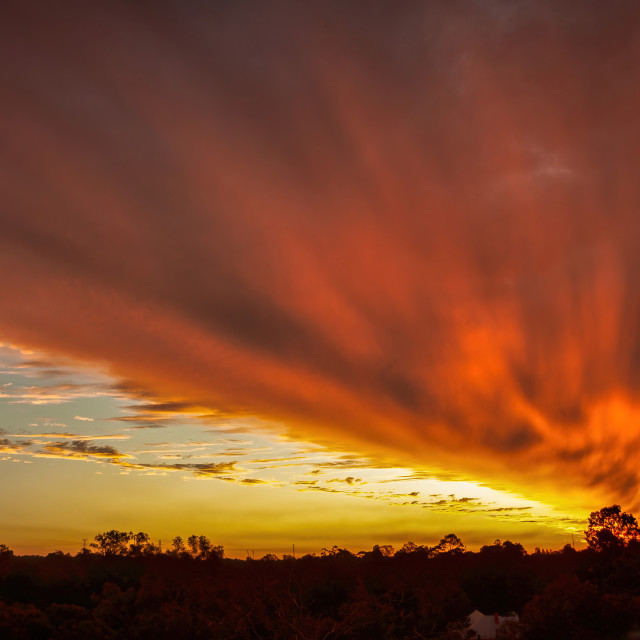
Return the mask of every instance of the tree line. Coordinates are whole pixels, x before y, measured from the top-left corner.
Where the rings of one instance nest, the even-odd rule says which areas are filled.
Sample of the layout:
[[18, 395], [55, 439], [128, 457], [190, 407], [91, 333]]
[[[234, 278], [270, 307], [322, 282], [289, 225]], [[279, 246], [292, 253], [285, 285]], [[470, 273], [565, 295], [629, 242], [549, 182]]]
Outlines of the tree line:
[[[124, 556], [135, 557], [156, 555], [162, 553], [161, 545], [154, 544], [149, 535], [143, 532], [133, 533], [113, 529], [96, 535], [89, 546], [96, 553], [104, 557]], [[169, 556], [177, 558], [191, 558], [203, 560], [212, 559], [222, 559], [224, 552], [222, 545], [214, 545], [208, 537], [203, 535], [192, 535], [185, 541], [179, 536], [173, 538], [171, 547], [165, 553]], [[87, 552], [86, 547], [83, 552]]]
[[[640, 542], [640, 528], [636, 518], [632, 515], [622, 511], [620, 505], [613, 505], [590, 513], [585, 538], [589, 549], [599, 551], [624, 547]], [[93, 552], [105, 557], [122, 556], [136, 557], [143, 556], [151, 556], [163, 553], [161, 545], [156, 545], [145, 531], [136, 533], [113, 529], [96, 535], [89, 545]], [[390, 545], [375, 545], [371, 552], [360, 551], [354, 556], [363, 558], [373, 554], [388, 557], [398, 554], [431, 557], [444, 553], [463, 553], [467, 547], [458, 536], [452, 533], [446, 535], [434, 546], [418, 545], [410, 541], [405, 544], [397, 551]], [[225, 556], [223, 545], [214, 545], [208, 537], [203, 535], [191, 535], [185, 540], [179, 536], [174, 537], [169, 548], [164, 551], [165, 555], [176, 558], [221, 559]], [[340, 555], [355, 555], [347, 550], [334, 545], [331, 549], [323, 548], [320, 553], [320, 557]], [[526, 555], [526, 550], [520, 544], [507, 541], [501, 545], [503, 549], [508, 549], [514, 555]], [[13, 553], [6, 545], [0, 543], [0, 555]], [[272, 561], [279, 559], [274, 554], [268, 554], [262, 559]], [[483, 547], [480, 552], [488, 552], [497, 545]], [[284, 554], [283, 559], [293, 559], [292, 555]], [[83, 547], [82, 553], [91, 552]]]
[[0, 637], [9, 640], [136, 640], [140, 639], [289, 640], [459, 640], [469, 637], [466, 618], [475, 608], [486, 614], [518, 614], [520, 621], [500, 629], [501, 640], [618, 640], [640, 630], [640, 533], [636, 519], [615, 505], [592, 513], [585, 534], [587, 548], [576, 552], [570, 544], [557, 551], [528, 553], [519, 543], [497, 540], [475, 552], [468, 551], [456, 534], [445, 535], [435, 546], [408, 543], [396, 551], [388, 545], [374, 546], [372, 550], [355, 554], [337, 546], [298, 558], [267, 556], [259, 560], [225, 559], [223, 549], [204, 536], [176, 537], [164, 551], [145, 534], [112, 530], [96, 535], [90, 545], [73, 556], [58, 551], [45, 556], [16, 556], [5, 546], [0, 546]]

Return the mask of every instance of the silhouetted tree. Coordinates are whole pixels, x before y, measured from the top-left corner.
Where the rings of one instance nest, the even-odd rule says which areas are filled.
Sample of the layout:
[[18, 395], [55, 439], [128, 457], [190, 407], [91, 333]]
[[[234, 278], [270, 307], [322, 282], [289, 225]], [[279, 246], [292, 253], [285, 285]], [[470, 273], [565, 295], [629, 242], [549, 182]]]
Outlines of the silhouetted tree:
[[354, 554], [338, 546], [298, 559], [268, 555], [260, 562], [223, 559], [223, 550], [205, 536], [176, 537], [165, 555], [159, 553], [147, 534], [111, 530], [97, 535], [89, 552], [74, 557], [58, 551], [44, 557], [14, 556], [6, 546], [0, 546], [0, 561], [6, 561], [4, 573], [0, 571], [0, 639], [115, 640], [122, 638], [168, 640], [256, 640], [267, 637], [282, 640], [463, 640], [466, 616], [475, 608], [488, 613], [519, 612], [523, 624], [501, 627], [500, 640], [594, 640], [616, 640], [632, 629], [640, 629], [640, 542], [635, 539], [635, 519], [611, 507], [596, 513], [590, 525], [605, 528], [613, 515], [615, 523], [622, 523], [621, 548], [614, 554], [570, 548], [528, 555], [519, 543], [497, 541], [478, 552], [461, 553], [464, 546], [456, 534], [446, 534], [434, 548], [408, 543], [394, 555], [392, 547], [375, 545], [371, 551]]
[[379, 551], [383, 557], [392, 557], [395, 551], [393, 545], [376, 545], [373, 547], [373, 551]]
[[444, 536], [436, 546], [431, 550], [436, 553], [463, 552], [466, 547], [460, 538], [452, 533]]
[[330, 557], [349, 558], [354, 557], [352, 553], [346, 549], [343, 549], [335, 545], [330, 549], [322, 548], [320, 553], [321, 557]]
[[212, 544], [210, 540], [204, 535], [200, 535], [198, 538], [198, 548], [199, 552], [198, 555], [201, 559], [205, 559], [210, 557], [211, 552], [212, 548]]
[[574, 640], [620, 638], [629, 630], [637, 619], [638, 603], [637, 599], [600, 593], [592, 584], [579, 581], [575, 576], [560, 576], [556, 581], [546, 587], [541, 594], [533, 598], [525, 607], [522, 617], [523, 639], [528, 640]]
[[140, 531], [139, 533], [131, 535], [128, 553], [132, 556], [151, 555], [158, 552], [158, 547], [152, 543], [148, 534]]
[[406, 543], [398, 550], [397, 554], [409, 554], [414, 553], [418, 550], [419, 546], [414, 543], [410, 541]]
[[0, 577], [4, 576], [8, 573], [10, 563], [13, 556], [13, 551], [7, 546], [3, 544], [0, 544]]
[[600, 551], [628, 546], [630, 542], [640, 540], [640, 531], [637, 520], [633, 515], [622, 511], [619, 505], [614, 504], [610, 507], [606, 507], [591, 513], [588, 522], [588, 527], [585, 533], [588, 546], [592, 550]]
[[198, 536], [192, 535], [187, 540], [187, 544], [189, 548], [189, 552], [193, 558], [202, 560], [213, 559], [221, 559], [224, 555], [224, 551], [222, 546], [214, 546], [209, 538], [203, 535]]
[[105, 556], [126, 555], [128, 552], [128, 544], [134, 535], [130, 532], [119, 531], [114, 529], [103, 533], [98, 534], [94, 537], [94, 541], [88, 545], [95, 549], [97, 553]]
[[427, 546], [418, 545], [410, 541], [404, 544], [396, 553], [396, 557], [400, 558], [408, 556], [419, 556], [423, 558], [432, 557], [434, 554], [433, 549]]
[[485, 545], [480, 550], [480, 554], [488, 557], [492, 557], [499, 562], [512, 562], [524, 557], [527, 553], [523, 546], [519, 543], [514, 543], [508, 540], [501, 542], [500, 540], [496, 540], [493, 545]]
[[172, 545], [171, 549], [167, 552], [169, 556], [178, 557], [183, 557], [188, 555], [184, 542], [181, 536], [175, 536], [172, 541]]

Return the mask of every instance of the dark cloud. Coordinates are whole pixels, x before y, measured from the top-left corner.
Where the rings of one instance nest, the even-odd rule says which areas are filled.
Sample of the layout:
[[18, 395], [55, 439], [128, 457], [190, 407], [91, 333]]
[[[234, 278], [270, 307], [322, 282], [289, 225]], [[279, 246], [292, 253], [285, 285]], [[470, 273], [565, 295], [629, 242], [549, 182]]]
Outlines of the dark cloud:
[[0, 441], [0, 452], [5, 454], [10, 453], [21, 453], [29, 448], [33, 444], [28, 441], [13, 441], [3, 437]]
[[235, 470], [235, 462], [223, 462], [219, 463], [184, 464], [167, 465], [172, 468], [177, 469], [183, 469], [190, 470], [195, 475], [204, 477], [221, 475]]
[[471, 503], [479, 503], [479, 499], [466, 497], [458, 498], [452, 496], [447, 499], [441, 499], [436, 501], [430, 502], [425, 504], [426, 507], [454, 507], [458, 505], [465, 505]]
[[[77, 441], [77, 440], [65, 445], [69, 451], [91, 455], [107, 456], [112, 457], [118, 457], [122, 455], [113, 447], [106, 445], [93, 445], [85, 441]], [[56, 446], [61, 447], [60, 442]]]
[[171, 414], [175, 413], [178, 414], [188, 412], [192, 412], [197, 409], [194, 405], [184, 402], [171, 401], [173, 402], [158, 402], [145, 404], [133, 405], [123, 408], [130, 410], [135, 411], [141, 414]]
[[236, 461], [231, 462], [211, 463], [184, 463], [162, 464], [134, 463], [135, 468], [149, 469], [168, 470], [190, 471], [197, 476], [216, 476], [236, 470]]
[[485, 442], [488, 447], [492, 449], [507, 452], [514, 452], [529, 448], [542, 440], [541, 437], [532, 426], [525, 424], [510, 427], [506, 424], [500, 432], [491, 428], [486, 428]]
[[85, 440], [73, 440], [69, 442], [62, 441], [50, 444], [44, 445], [40, 451], [39, 455], [58, 457], [83, 458], [105, 458], [115, 460], [131, 457], [110, 446], [106, 445], [95, 445]]
[[218, 463], [142, 463], [123, 461], [115, 461], [115, 463], [127, 469], [131, 469], [143, 471], [185, 471], [190, 472], [197, 477], [212, 477], [233, 482], [237, 481], [237, 477], [224, 475], [229, 473], [238, 471], [235, 461], [230, 461]]

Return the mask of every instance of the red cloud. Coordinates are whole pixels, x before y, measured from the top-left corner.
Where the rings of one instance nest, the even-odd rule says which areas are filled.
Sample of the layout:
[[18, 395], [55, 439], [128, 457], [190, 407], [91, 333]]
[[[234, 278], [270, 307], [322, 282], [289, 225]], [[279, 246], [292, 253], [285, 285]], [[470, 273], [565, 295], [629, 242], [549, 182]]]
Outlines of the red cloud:
[[340, 5], [268, 7], [211, 4], [194, 10], [160, 2], [152, 19], [127, 3], [113, 2], [99, 10], [90, 5], [32, 13], [20, 2], [6, 9], [1, 45], [3, 101], [2, 210], [0, 216], [1, 332], [14, 341], [109, 364], [113, 372], [178, 402], [280, 419], [301, 435], [421, 463], [525, 483], [589, 485], [618, 499], [635, 500], [639, 449], [634, 428], [640, 373], [637, 207], [638, 95], [629, 79], [639, 75], [640, 57], [633, 29], [638, 7], [614, 2], [616, 9], [564, 2], [475, 4], [464, 9], [419, 3], [364, 12]]

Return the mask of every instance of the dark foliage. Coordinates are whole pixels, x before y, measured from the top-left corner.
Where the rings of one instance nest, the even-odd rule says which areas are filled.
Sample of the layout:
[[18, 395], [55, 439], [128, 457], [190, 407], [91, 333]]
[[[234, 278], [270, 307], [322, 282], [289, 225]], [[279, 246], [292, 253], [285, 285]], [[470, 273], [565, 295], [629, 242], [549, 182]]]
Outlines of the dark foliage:
[[261, 560], [225, 560], [221, 547], [214, 546], [205, 536], [191, 536], [186, 543], [176, 537], [171, 548], [163, 553], [145, 535], [112, 531], [97, 535], [91, 552], [84, 550], [74, 556], [57, 552], [44, 557], [15, 556], [5, 547], [0, 548], [0, 638], [11, 640], [106, 640], [179, 639], [250, 640], [457, 640], [467, 637], [466, 618], [475, 608], [488, 614], [518, 612], [521, 622], [501, 627], [500, 638], [515, 640], [619, 640], [640, 628], [640, 544], [615, 545], [615, 557], [610, 548], [576, 551], [568, 545], [560, 551], [528, 554], [520, 544], [497, 541], [476, 553], [463, 551], [465, 545], [451, 533], [433, 548], [408, 543], [396, 553], [386, 545], [356, 555], [338, 547], [301, 558], [267, 556]]
[[588, 522], [588, 528], [585, 533], [587, 543], [590, 549], [601, 551], [621, 548], [640, 541], [640, 531], [636, 518], [632, 515], [621, 511], [620, 505], [613, 505], [591, 513]]

